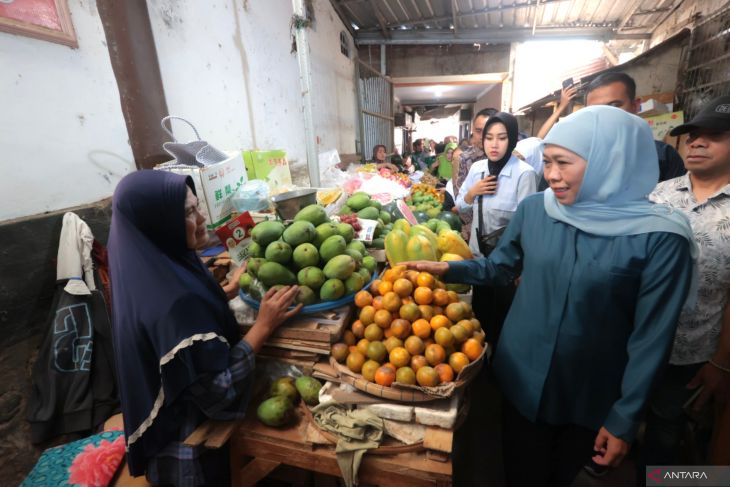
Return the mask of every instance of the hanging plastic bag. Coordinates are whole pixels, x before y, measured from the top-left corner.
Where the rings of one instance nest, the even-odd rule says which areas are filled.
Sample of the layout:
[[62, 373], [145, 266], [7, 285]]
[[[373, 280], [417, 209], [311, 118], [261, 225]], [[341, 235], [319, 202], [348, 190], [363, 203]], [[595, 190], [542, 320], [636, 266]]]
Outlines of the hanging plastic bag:
[[261, 211], [267, 209], [271, 203], [269, 197], [269, 186], [264, 180], [250, 180], [240, 186], [233, 196], [232, 201], [233, 205], [237, 212], [242, 213], [246, 211], [253, 212]]

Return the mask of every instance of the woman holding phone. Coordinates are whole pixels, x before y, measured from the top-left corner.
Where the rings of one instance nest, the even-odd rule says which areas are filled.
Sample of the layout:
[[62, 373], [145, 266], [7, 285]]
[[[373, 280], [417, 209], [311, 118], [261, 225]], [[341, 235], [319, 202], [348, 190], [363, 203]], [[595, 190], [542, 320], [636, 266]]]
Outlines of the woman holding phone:
[[445, 282], [486, 283], [509, 283], [522, 276], [495, 355], [494, 371], [505, 399], [503, 409], [503, 447], [508, 484], [516, 486], [569, 485], [582, 466], [592, 461], [602, 466], [619, 466], [634, 439], [652, 386], [667, 358], [680, 312], [690, 291], [695, 245], [687, 217], [646, 199], [659, 178], [652, 132], [644, 120], [612, 106], [591, 106], [569, 116], [555, 126], [544, 140], [544, 172], [551, 189], [524, 199], [493, 252], [486, 258], [457, 262], [406, 262], [408, 268], [444, 276]]
[[[518, 126], [516, 118], [509, 113], [499, 112], [488, 118], [482, 133], [482, 146], [486, 157], [474, 163], [471, 167], [457, 197], [456, 206], [460, 213], [469, 213], [473, 215], [469, 245], [475, 256], [487, 255], [509, 223], [521, 201], [536, 191], [536, 177], [534, 169], [528, 164], [513, 155], [518, 139]], [[482, 285], [477, 291], [484, 298], [475, 303], [475, 312], [484, 326], [487, 340], [493, 343], [497, 341], [501, 327], [514, 295], [514, 283], [508, 283], [502, 286]]]

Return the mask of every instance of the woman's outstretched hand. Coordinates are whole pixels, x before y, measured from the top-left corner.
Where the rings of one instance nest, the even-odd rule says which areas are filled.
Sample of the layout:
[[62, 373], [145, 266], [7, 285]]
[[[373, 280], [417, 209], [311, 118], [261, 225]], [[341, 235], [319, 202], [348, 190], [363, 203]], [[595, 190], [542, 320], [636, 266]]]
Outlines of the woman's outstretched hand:
[[259, 310], [258, 316], [253, 326], [245, 336], [245, 340], [250, 344], [254, 352], [258, 352], [271, 334], [275, 330], [285, 321], [299, 312], [303, 306], [300, 302], [293, 310], [287, 310], [293, 303], [298, 293], [299, 287], [295, 285], [281, 288], [277, 290], [269, 289], [263, 297]]
[[410, 261], [408, 262], [403, 262], [398, 265], [406, 266], [410, 270], [415, 270], [421, 272], [427, 272], [436, 275], [440, 276], [444, 274], [448, 271], [449, 267], [448, 262], [417, 261]]

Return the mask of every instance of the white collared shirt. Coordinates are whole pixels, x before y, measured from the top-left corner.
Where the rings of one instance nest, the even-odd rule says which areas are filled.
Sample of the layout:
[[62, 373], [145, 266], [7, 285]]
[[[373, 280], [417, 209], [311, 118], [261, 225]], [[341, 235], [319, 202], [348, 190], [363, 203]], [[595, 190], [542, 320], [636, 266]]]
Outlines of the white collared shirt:
[[[497, 193], [493, 195], [484, 195], [482, 200], [484, 219], [484, 232], [488, 234], [507, 226], [517, 208], [518, 204], [526, 197], [536, 192], [537, 185], [535, 171], [530, 165], [513, 155], [508, 161], [500, 173], [497, 180]], [[473, 185], [481, 179], [489, 175], [488, 160], [483, 158], [472, 165], [466, 178], [460, 189], [456, 202], [457, 207], [460, 213], [473, 211], [473, 220], [469, 242], [469, 247], [475, 255], [480, 255], [476, 234], [479, 223], [478, 204], [480, 198], [476, 197], [472, 206], [465, 202], [464, 198]]]

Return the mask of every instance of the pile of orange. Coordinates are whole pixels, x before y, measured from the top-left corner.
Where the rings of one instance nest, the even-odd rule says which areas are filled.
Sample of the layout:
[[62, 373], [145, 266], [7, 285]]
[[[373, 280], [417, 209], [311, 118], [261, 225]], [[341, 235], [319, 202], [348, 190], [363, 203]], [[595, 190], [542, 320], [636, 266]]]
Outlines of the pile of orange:
[[344, 335], [344, 342], [333, 345], [333, 357], [354, 372], [359, 373], [367, 380], [388, 387], [394, 382], [430, 387], [455, 380], [461, 370], [481, 355], [485, 340], [479, 321], [474, 318], [470, 304], [461, 301], [457, 293], [446, 290], [445, 285], [429, 273], [406, 270], [405, 266], [396, 266], [385, 271], [380, 279], [374, 280], [369, 291], [363, 290], [355, 294], [356, 318]]

